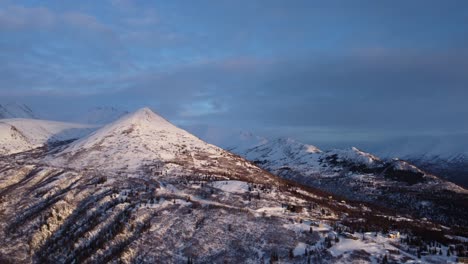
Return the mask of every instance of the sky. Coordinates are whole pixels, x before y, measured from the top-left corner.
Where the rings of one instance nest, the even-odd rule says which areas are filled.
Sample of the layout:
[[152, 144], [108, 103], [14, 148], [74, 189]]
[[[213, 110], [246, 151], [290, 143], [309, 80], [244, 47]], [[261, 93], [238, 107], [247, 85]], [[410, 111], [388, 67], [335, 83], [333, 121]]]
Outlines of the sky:
[[145, 1], [120, 0], [84, 1], [51, 0], [23, 1], [0, 0], [0, 101], [24, 102], [53, 119], [66, 120], [95, 106], [115, 106], [130, 111], [147, 105], [174, 123], [182, 125], [205, 125], [240, 129], [271, 137], [282, 136], [293, 137], [306, 143], [328, 145], [341, 145], [381, 141], [396, 137], [445, 136], [468, 133], [468, 0], [380, 1], [370, 0], [278, 1], [274, 0], [256, 1], [249, 0]]

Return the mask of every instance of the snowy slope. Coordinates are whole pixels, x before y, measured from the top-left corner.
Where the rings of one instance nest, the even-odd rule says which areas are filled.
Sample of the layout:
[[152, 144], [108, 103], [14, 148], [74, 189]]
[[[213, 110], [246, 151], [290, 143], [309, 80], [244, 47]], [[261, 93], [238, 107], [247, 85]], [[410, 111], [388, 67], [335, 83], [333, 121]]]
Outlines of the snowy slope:
[[336, 162], [352, 162], [356, 164], [368, 166], [373, 167], [373, 166], [377, 166], [383, 162], [377, 157], [369, 153], [362, 151], [355, 147], [350, 147], [352, 148], [342, 149], [337, 149], [331, 150], [326, 152], [326, 156], [336, 156], [337, 158]]
[[286, 178], [292, 178], [296, 180], [300, 178], [305, 178], [307, 182], [322, 178], [336, 177], [344, 174], [348, 175], [371, 174], [378, 176], [389, 176], [385, 174], [391, 172], [399, 172], [417, 175], [424, 175], [424, 180], [430, 181], [435, 180], [441, 181], [437, 177], [427, 174], [417, 167], [403, 160], [397, 158], [389, 160], [381, 159], [376, 156], [353, 147], [344, 149], [336, 149], [323, 151], [314, 146], [302, 143], [292, 139], [286, 138], [280, 138], [275, 140], [270, 140], [263, 144], [238, 154], [258, 164], [273, 173], [278, 174]]
[[237, 153], [249, 160], [254, 161], [274, 173], [279, 174], [284, 169], [305, 172], [309, 175], [319, 172], [320, 158], [322, 155], [322, 151], [314, 146], [301, 143], [289, 138], [280, 138], [268, 141], [266, 143], [248, 150], [243, 153]]
[[338, 167], [338, 164], [347, 164], [362, 165], [372, 167], [378, 167], [383, 163], [378, 157], [362, 151], [354, 147], [346, 149], [336, 149], [327, 151], [323, 151], [312, 145], [302, 143], [290, 138], [279, 138], [277, 139], [268, 141], [263, 144], [243, 152], [238, 152], [238, 154], [252, 161], [254, 161], [274, 173], [286, 176], [284, 173], [292, 175], [298, 173], [304, 176], [320, 175], [329, 174], [330, 169], [324, 166], [333, 163], [334, 167]]
[[24, 104], [16, 103], [2, 103], [4, 104], [0, 104], [0, 119], [15, 118], [29, 118], [34, 119], [38, 117], [36, 115], [31, 108]]
[[32, 119], [14, 118], [16, 119], [4, 119], [0, 120], [0, 155], [11, 154], [25, 151], [42, 146], [47, 143], [66, 140], [74, 139], [82, 137], [88, 134], [96, 128], [94, 126], [78, 124]]
[[141, 164], [141, 159], [152, 161], [174, 161], [185, 151], [202, 151], [214, 155], [220, 155], [221, 149], [203, 142], [194, 136], [183, 130], [176, 127], [163, 118], [153, 112], [148, 108], [143, 108], [133, 113], [129, 114], [114, 122], [98, 130], [89, 136], [77, 141], [73, 143], [58, 155], [56, 161], [75, 167], [98, 167], [108, 169], [120, 169], [127, 168], [130, 170], [136, 170]]
[[291, 139], [276, 139], [238, 154], [255, 163], [261, 167], [281, 177], [314, 187], [351, 199], [375, 203], [379, 205], [396, 209], [405, 212], [417, 212], [420, 216], [447, 222], [445, 200], [458, 199], [465, 200], [468, 191], [457, 185], [425, 172], [412, 164], [400, 159], [385, 160], [360, 150], [354, 147], [345, 149], [337, 149], [326, 151], [322, 151], [313, 146], [301, 143]]
[[404, 138], [387, 142], [383, 142], [368, 147], [380, 156], [384, 158], [392, 158], [397, 157], [408, 161], [429, 172], [448, 179], [458, 184], [468, 187], [468, 134], [456, 134], [444, 136], [427, 136]]
[[[0, 262], [15, 263], [257, 263], [308, 263], [380, 263], [385, 253], [393, 263], [413, 263], [418, 260], [409, 243], [388, 237], [384, 230], [400, 232], [403, 237], [421, 230], [426, 234], [437, 233], [417, 242], [424, 246], [443, 237], [466, 237], [468, 233], [454, 226], [465, 226], [468, 212], [457, 210], [458, 216], [449, 211], [439, 215], [454, 217], [453, 225], [443, 226], [408, 214], [402, 215], [367, 204], [348, 200], [293, 182], [283, 180], [260, 169], [244, 159], [205, 142], [170, 123], [147, 108], [143, 108], [116, 121], [79, 140], [63, 145], [54, 146], [49, 150], [39, 149], [32, 155], [28, 153], [0, 157], [0, 211], [5, 220], [0, 222]], [[250, 155], [257, 154], [264, 162], [268, 159], [286, 162], [305, 170], [302, 165], [318, 165], [319, 175], [306, 176], [335, 188], [370, 195], [367, 188], [380, 191], [370, 184], [390, 183], [373, 172], [386, 170], [413, 169], [410, 164], [397, 161], [391, 166], [380, 167], [381, 162], [378, 158], [354, 148], [323, 152], [313, 146], [302, 144], [290, 139], [278, 139], [253, 148]], [[429, 192], [425, 200], [402, 197], [405, 204], [426, 207], [431, 206], [431, 199], [438, 192]], [[445, 196], [444, 206], [449, 203], [456, 209], [466, 202], [466, 197]], [[384, 185], [389, 192], [383, 198], [394, 200], [389, 194], [401, 195], [402, 184], [396, 180], [397, 189]], [[433, 255], [423, 258], [431, 263], [441, 263], [454, 257], [432, 261]], [[410, 186], [416, 191], [422, 187], [417, 183]], [[438, 213], [438, 207], [432, 205], [431, 212]], [[362, 174], [360, 169], [371, 170]], [[451, 238], [449, 244], [458, 242]]]
[[249, 177], [257, 172], [259, 179], [267, 177], [261, 170], [242, 159], [220, 148], [205, 142], [184, 130], [173, 125], [163, 118], [147, 108], [143, 108], [133, 113], [129, 114], [110, 124], [101, 128], [89, 136], [72, 143], [62, 151], [51, 157], [47, 157], [47, 162], [56, 166], [76, 168], [76, 169], [91, 168], [114, 173], [124, 172], [139, 173], [149, 167], [163, 168], [164, 173], [182, 171], [213, 173], [238, 175], [238, 177]]

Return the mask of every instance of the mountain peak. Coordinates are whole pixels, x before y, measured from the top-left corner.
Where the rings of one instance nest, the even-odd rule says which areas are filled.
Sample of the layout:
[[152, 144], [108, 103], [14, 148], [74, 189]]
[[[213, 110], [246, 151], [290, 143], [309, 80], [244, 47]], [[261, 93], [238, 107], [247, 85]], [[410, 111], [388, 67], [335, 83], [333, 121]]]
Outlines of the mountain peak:
[[277, 138], [276, 141], [277, 142], [284, 147], [298, 149], [305, 151], [307, 153], [318, 153], [322, 152], [320, 149], [315, 146], [309, 144], [305, 144], [298, 141], [292, 138], [286, 137], [279, 137], [281, 138]]
[[[51, 163], [66, 167], [81, 168], [87, 167], [111, 170], [111, 171], [122, 170], [135, 171], [145, 164], [141, 161], [178, 162], [186, 159], [194, 160], [190, 154], [202, 156], [213, 156], [220, 155], [221, 150], [202, 141], [184, 130], [177, 127], [147, 107], [126, 115], [112, 123], [103, 127], [92, 134], [71, 144], [52, 159]], [[197, 163], [190, 166], [197, 166]]]
[[363, 151], [355, 147], [350, 147], [352, 148], [340, 149], [335, 149], [328, 151], [327, 150], [327, 155], [330, 156], [336, 155], [338, 159], [359, 164], [371, 166], [382, 163], [381, 162], [381, 160], [377, 157], [369, 153]]
[[105, 128], [113, 130], [116, 129], [121, 130], [119, 129], [135, 128], [139, 128], [147, 131], [151, 130], [155, 130], [159, 131], [162, 130], [170, 130], [179, 129], [164, 118], [157, 114], [148, 107], [145, 107], [133, 112], [125, 115], [113, 122], [104, 127]]
[[148, 107], [144, 107], [142, 108], [141, 108], [134, 112], [136, 114], [152, 115], [156, 115], [157, 114]]

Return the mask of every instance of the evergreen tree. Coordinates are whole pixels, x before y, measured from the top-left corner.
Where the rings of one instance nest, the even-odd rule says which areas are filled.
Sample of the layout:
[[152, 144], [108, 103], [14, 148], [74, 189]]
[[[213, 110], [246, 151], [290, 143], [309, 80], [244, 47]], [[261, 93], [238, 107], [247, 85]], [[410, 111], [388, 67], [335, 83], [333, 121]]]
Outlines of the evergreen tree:
[[332, 243], [330, 238], [327, 237], [325, 243], [326, 241], [326, 246], [327, 248], [331, 248], [332, 247]]
[[382, 260], [382, 264], [388, 264], [388, 259], [387, 255], [385, 255]]
[[277, 253], [275, 252], [277, 251], [273, 251], [271, 254], [270, 259], [270, 264], [272, 264], [280, 260], [279, 259], [279, 258]]

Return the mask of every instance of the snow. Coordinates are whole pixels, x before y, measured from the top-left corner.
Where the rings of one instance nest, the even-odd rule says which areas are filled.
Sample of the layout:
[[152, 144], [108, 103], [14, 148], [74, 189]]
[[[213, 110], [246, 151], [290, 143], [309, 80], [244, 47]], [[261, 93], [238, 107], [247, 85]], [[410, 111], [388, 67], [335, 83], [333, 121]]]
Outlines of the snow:
[[445, 237], [449, 238], [450, 239], [458, 240], [458, 241], [467, 243], [468, 241], [468, 237], [460, 236], [456, 236], [446, 235]]
[[[114, 122], [105, 126], [86, 137], [74, 142], [61, 152], [46, 161], [53, 165], [80, 168], [89, 167], [109, 171], [130, 171], [135, 172], [147, 163], [152, 164], [160, 162], [177, 164], [181, 162], [199, 169], [207, 166], [206, 161], [212, 158], [220, 157], [224, 151], [217, 147], [206, 143], [182, 129], [175, 126], [148, 108], [142, 108], [136, 112], [126, 115]], [[177, 166], [173, 166], [173, 170], [177, 170]]]
[[295, 257], [296, 256], [300, 256], [304, 255], [305, 251], [307, 247], [307, 245], [305, 243], [299, 242], [294, 249], [293, 253]]
[[244, 154], [248, 159], [253, 160], [255, 159], [260, 160], [266, 159], [271, 160], [282, 161], [290, 159], [291, 157], [300, 158], [306, 156], [315, 156], [314, 154], [320, 153], [320, 150], [314, 146], [301, 143], [294, 140], [290, 138], [278, 138], [278, 139], [271, 141], [266, 142], [266, 143], [249, 150]]
[[338, 161], [345, 161], [352, 162], [357, 164], [361, 164], [370, 166], [374, 165], [379, 162], [381, 162], [379, 158], [371, 154], [362, 151], [356, 148], [357, 147], [353, 147], [349, 149], [335, 149], [327, 152], [327, 155], [331, 156], [333, 155], [337, 155]]
[[330, 253], [334, 256], [338, 256], [343, 254], [349, 252], [356, 250], [360, 250], [362, 249], [371, 254], [383, 254], [383, 246], [375, 243], [367, 243], [361, 240], [356, 240], [344, 238], [340, 238], [340, 242], [329, 249]]
[[265, 215], [270, 216], [281, 216], [285, 215], [285, 208], [279, 206], [276, 206], [272, 207], [262, 207], [255, 210], [255, 216], [259, 217], [265, 214]]
[[212, 183], [213, 187], [217, 188], [229, 193], [244, 193], [248, 191], [249, 190], [249, 186], [247, 182], [233, 180], [231, 181], [216, 181]]
[[[199, 251], [200, 256], [231, 250], [235, 252], [246, 247], [260, 257], [273, 247], [264, 247], [270, 238], [279, 238], [277, 243], [283, 250], [282, 256], [293, 250], [294, 255], [300, 258], [308, 248], [321, 249], [326, 238], [333, 238], [338, 235], [331, 228], [340, 219], [345, 219], [350, 211], [359, 212], [358, 208], [319, 194], [310, 194], [304, 189], [286, 191], [278, 186], [261, 193], [261, 198], [251, 202], [243, 194], [249, 191], [249, 181], [255, 181], [262, 173], [250, 173], [256, 167], [243, 160], [201, 140], [170, 123], [146, 107], [126, 116], [73, 143], [54, 156], [49, 156], [48, 162], [62, 166], [109, 170], [126, 170], [117, 177], [109, 172], [109, 180], [102, 185], [90, 184], [95, 174], [72, 169], [49, 181], [57, 168], [37, 172], [24, 183], [25, 197], [10, 197], [17, 204], [31, 204], [35, 206], [38, 182], [48, 183], [41, 187], [56, 191], [42, 193], [43, 200], [53, 196], [76, 180], [84, 183], [83, 188], [71, 188], [65, 205], [69, 204], [65, 216], [85, 208], [73, 207], [83, 205], [81, 198], [96, 194], [96, 189], [112, 191], [100, 204], [117, 199], [124, 202], [103, 211], [106, 217], [84, 235], [76, 238], [77, 245], [84, 245], [86, 241], [97, 235], [129, 205], [135, 205], [131, 212], [134, 220], [130, 218], [129, 223], [141, 222], [151, 215], [155, 217], [150, 230], [128, 248], [137, 252], [143, 246], [151, 247], [150, 252], [167, 252], [175, 248], [192, 247]], [[257, 147], [252, 151], [283, 164], [290, 162], [298, 169], [306, 169], [310, 166], [322, 165], [319, 160], [325, 155], [329, 155], [310, 145], [302, 144], [290, 139], [279, 139]], [[332, 256], [342, 263], [352, 263], [353, 251], [364, 251], [370, 254], [370, 262], [375, 262], [399, 241], [381, 235], [356, 233], [356, 240], [340, 237], [338, 244], [333, 240], [327, 260]], [[344, 157], [373, 164], [379, 162], [373, 156], [355, 149], [343, 151], [340, 158]], [[323, 201], [318, 208], [305, 209], [300, 212], [291, 212], [282, 207], [285, 203], [307, 206], [308, 199], [296, 193]], [[44, 131], [13, 130], [9, 123], [2, 123], [4, 134], [9, 135], [14, 131], [16, 137], [29, 143], [28, 131], [37, 138]], [[197, 168], [197, 176], [213, 176], [217, 179], [243, 179], [239, 180], [214, 180], [189, 179], [178, 173], [188, 168]], [[174, 174], [173, 178], [157, 177], [141, 167], [155, 164], [162, 165], [164, 174]], [[3, 177], [0, 183], [10, 186], [24, 178], [30, 172], [26, 171], [19, 176]], [[49, 131], [43, 135], [53, 134], [55, 139], [67, 133], [61, 131], [62, 126], [48, 124], [52, 131], [58, 130], [55, 134]], [[133, 233], [126, 229], [123, 233], [111, 239], [109, 245]], [[2, 206], [8, 206], [8, 215], [17, 215], [16, 207], [3, 202]], [[446, 259], [442, 256], [426, 256], [423, 260], [437, 259], [438, 264]], [[243, 177], [228, 175], [238, 167], [242, 169], [240, 173]], [[142, 183], [159, 187], [144, 192]], [[154, 203], [147, 198], [166, 197]], [[135, 196], [128, 193], [134, 189], [142, 192]], [[322, 216], [319, 209], [325, 209], [330, 216]], [[60, 228], [58, 224], [52, 226], [54, 232]], [[56, 254], [62, 254], [59, 243]], [[200, 172], [202, 168], [210, 168], [208, 172]], [[313, 225], [310, 233], [311, 223], [320, 223], [318, 227]], [[221, 174], [211, 173], [217, 168]], [[156, 237], [161, 243], [152, 243]], [[180, 240], [183, 236], [194, 239]], [[194, 244], [201, 240], [202, 247]], [[256, 187], [254, 194], [263, 188]], [[90, 211], [99, 210], [95, 205]], [[227, 163], [230, 167], [219, 167]], [[213, 193], [211, 187], [219, 189]], [[410, 255], [402, 251], [401, 256]], [[155, 251], [155, 245], [162, 247]], [[48, 241], [46, 236], [40, 241]], [[296, 259], [302, 263], [305, 259]], [[276, 179], [268, 174], [269, 179]], [[82, 197], [75, 200], [75, 195]], [[240, 256], [246, 253], [239, 251]], [[348, 207], [346, 211], [339, 210]]]
[[82, 137], [90, 133], [97, 128], [95, 126], [72, 123], [68, 123], [52, 121], [33, 119], [13, 118], [15, 119], [4, 119], [0, 120], [0, 154], [10, 154], [17, 153], [33, 149], [42, 146], [47, 143], [78, 138]]
[[256, 147], [250, 149], [242, 153], [236, 153], [252, 161], [258, 161], [263, 162], [262, 166], [275, 173], [287, 168], [294, 169], [292, 170], [303, 172], [307, 175], [310, 175], [319, 172], [320, 163], [319, 160], [322, 154], [321, 150], [314, 146], [306, 144], [304, 144], [290, 138], [279, 138], [274, 140], [268, 141]]

